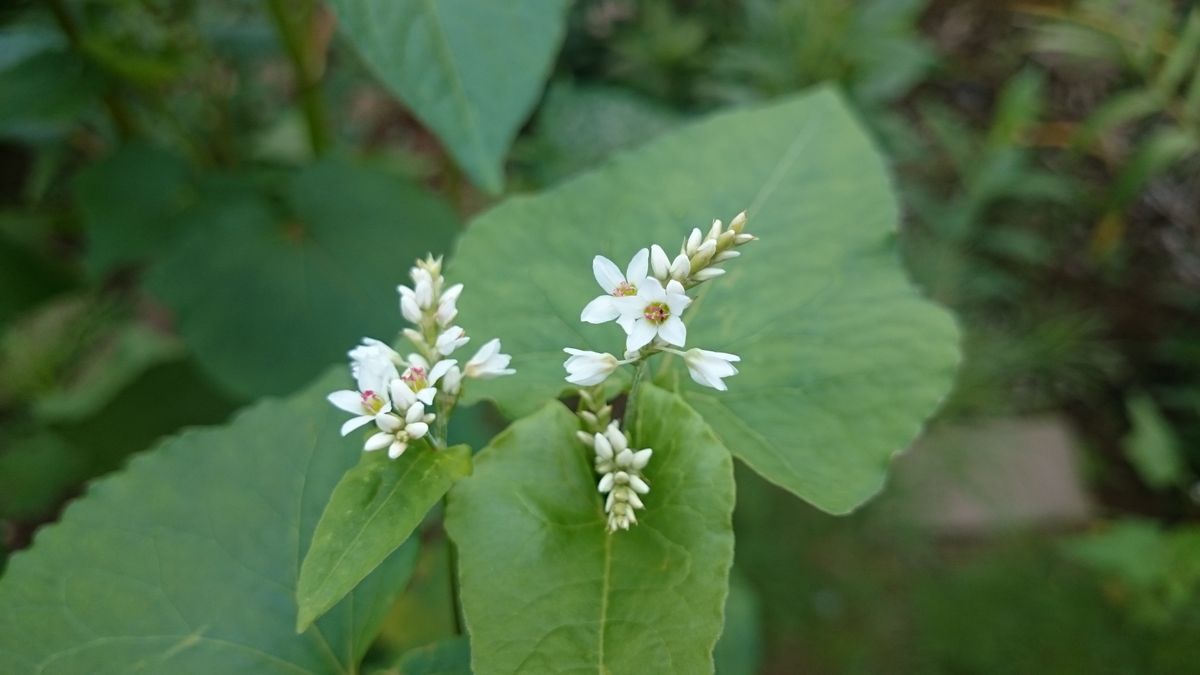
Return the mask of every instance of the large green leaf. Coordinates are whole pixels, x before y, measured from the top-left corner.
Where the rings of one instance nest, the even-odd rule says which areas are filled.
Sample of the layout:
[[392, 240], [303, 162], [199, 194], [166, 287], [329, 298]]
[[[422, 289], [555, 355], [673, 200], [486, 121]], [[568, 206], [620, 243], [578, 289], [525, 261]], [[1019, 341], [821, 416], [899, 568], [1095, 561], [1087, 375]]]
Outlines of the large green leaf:
[[140, 261], [159, 251], [176, 233], [177, 223], [173, 217], [191, 196], [190, 169], [184, 160], [160, 148], [135, 142], [120, 148], [113, 154], [81, 171], [74, 183], [75, 194], [88, 235], [86, 263], [91, 274], [100, 274], [118, 265]]
[[649, 673], [694, 675], [713, 670], [712, 651], [719, 634], [733, 550], [732, 514], [735, 491], [730, 457], [697, 414], [675, 395], [648, 385], [640, 400], [633, 444], [655, 450], [645, 474], [653, 487], [635, 528], [609, 535], [589, 450], [574, 437], [579, 421], [557, 401], [513, 425], [477, 456], [474, 476], [451, 489], [446, 525], [460, 552], [461, 595], [471, 639], [472, 664], [476, 674], [530, 672], [592, 672], [616, 675]]
[[225, 427], [187, 432], [163, 444], [157, 451], [135, 459], [123, 473], [94, 483], [87, 496], [68, 508], [60, 523], [40, 532], [31, 550], [14, 555], [0, 584], [0, 672], [62, 674], [171, 673], [175, 675], [227, 673], [353, 673], [391, 600], [406, 581], [415, 558], [415, 543], [401, 549], [347, 599], [301, 636], [294, 633], [294, 594], [300, 561], [321, 512], [337, 480], [359, 457], [337, 439], [342, 415], [323, 399], [336, 382], [328, 377], [293, 398], [259, 404]]
[[180, 331], [214, 379], [233, 392], [247, 397], [292, 391], [336, 361], [365, 334], [388, 339], [400, 326], [395, 285], [405, 277], [411, 260], [428, 252], [444, 252], [457, 228], [451, 209], [416, 186], [377, 171], [331, 161], [311, 166], [290, 179], [284, 189], [285, 208], [277, 208], [267, 196], [244, 188], [216, 190], [188, 214], [185, 235], [151, 271], [148, 286], [178, 313]]
[[470, 658], [470, 647], [468, 639], [463, 636], [449, 639], [407, 652], [399, 662], [396, 671], [400, 675], [471, 675]]
[[467, 446], [457, 446], [440, 451], [425, 447], [414, 447], [394, 461], [382, 453], [369, 454], [339, 482], [319, 522], [310, 548], [301, 568], [297, 592], [299, 611], [297, 629], [303, 631], [318, 617], [341, 600], [406, 541], [428, 512], [448, 490], [454, 481], [471, 473], [471, 452]]
[[826, 89], [771, 105], [715, 116], [664, 137], [540, 196], [511, 199], [477, 219], [462, 239], [449, 273], [470, 288], [488, 288], [490, 293], [465, 292], [459, 306], [466, 322], [500, 336], [521, 376], [473, 384], [472, 395], [492, 398], [511, 414], [525, 414], [565, 389], [562, 346], [621, 353], [623, 334], [615, 325], [591, 326], [577, 321], [581, 308], [599, 292], [589, 268], [593, 255], [603, 254], [624, 264], [637, 249], [656, 242], [674, 250], [690, 228], [749, 209], [749, 230], [761, 238], [728, 265], [729, 274], [703, 287], [688, 313], [690, 346], [739, 353], [743, 359], [727, 393], [693, 386], [677, 360], [654, 363], [658, 383], [677, 385], [729, 448], [763, 475], [829, 512], [851, 511], [881, 488], [890, 456], [908, 445], [949, 389], [958, 357], [956, 324], [946, 312], [921, 298], [906, 278], [895, 252], [897, 209], [883, 161], [839, 97]]
[[565, 32], [566, 0], [437, 0], [331, 0], [341, 26], [359, 53], [389, 89], [409, 106], [418, 117], [440, 137], [450, 153], [476, 184], [494, 194], [503, 189], [503, 160], [513, 139], [537, 100]]

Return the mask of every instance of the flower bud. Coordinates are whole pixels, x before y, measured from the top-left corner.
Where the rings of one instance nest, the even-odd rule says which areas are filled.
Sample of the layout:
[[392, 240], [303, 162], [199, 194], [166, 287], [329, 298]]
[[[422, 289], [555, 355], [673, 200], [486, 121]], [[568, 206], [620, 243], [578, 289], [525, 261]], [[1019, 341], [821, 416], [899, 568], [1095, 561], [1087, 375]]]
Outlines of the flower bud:
[[745, 211], [742, 211], [736, 215], [730, 223], [729, 228], [732, 231], [736, 234], [741, 234], [747, 221], [747, 216]]
[[664, 250], [659, 245], [655, 244], [651, 246], [650, 262], [653, 276], [661, 280], [666, 280], [670, 277], [671, 262]]
[[689, 256], [695, 253], [703, 239], [703, 234], [699, 228], [693, 228], [685, 243], [684, 250]]
[[710, 280], [726, 273], [726, 270], [718, 267], [709, 267], [699, 271], [692, 276], [693, 280], [700, 282]]

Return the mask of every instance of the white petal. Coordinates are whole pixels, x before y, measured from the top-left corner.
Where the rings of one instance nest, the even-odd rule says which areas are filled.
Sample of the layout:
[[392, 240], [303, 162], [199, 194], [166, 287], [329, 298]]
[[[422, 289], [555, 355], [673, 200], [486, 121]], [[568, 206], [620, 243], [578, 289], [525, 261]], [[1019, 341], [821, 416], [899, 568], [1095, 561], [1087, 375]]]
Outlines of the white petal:
[[406, 431], [410, 438], [415, 439], [423, 437], [428, 431], [428, 424], [424, 422], [417, 422], [410, 424], [406, 427]]
[[597, 457], [601, 459], [612, 459], [614, 454], [612, 446], [606, 437], [599, 433], [595, 433], [593, 439], [593, 444]]
[[374, 418], [368, 415], [361, 415], [346, 421], [341, 427], [340, 432], [341, 436], [345, 436], [353, 431], [362, 427], [371, 422]]
[[633, 489], [635, 491], [641, 494], [647, 494], [650, 490], [649, 485], [640, 477], [636, 475], [631, 475], [629, 478], [629, 484]]
[[681, 254], [674, 259], [671, 266], [670, 276], [675, 279], [683, 279], [687, 277], [690, 271], [690, 261], [687, 255]]
[[374, 418], [377, 428], [386, 433], [393, 434], [400, 429], [403, 425], [400, 418], [394, 415], [389, 414], [385, 415], [379, 415]]
[[401, 456], [405, 451], [407, 447], [407, 443], [406, 443], [397, 439], [393, 441], [389, 447], [388, 454], [389, 458], [395, 459]]
[[436, 397], [437, 389], [432, 387], [426, 387], [415, 394], [416, 399], [422, 404], [428, 405], [432, 405]]
[[580, 320], [587, 323], [598, 324], [604, 323], [617, 319], [620, 313], [617, 304], [612, 296], [608, 295], [603, 295], [595, 298], [587, 304], [581, 313]]
[[626, 279], [631, 285], [638, 286], [647, 278], [649, 251], [643, 247], [634, 255], [629, 264], [626, 271]]
[[640, 471], [642, 469], [648, 464], [652, 454], [652, 450], [648, 448], [633, 453], [632, 468]]
[[688, 235], [687, 242], [683, 245], [689, 256], [696, 252], [696, 249], [700, 248], [700, 242], [704, 240], [704, 233], [697, 227], [693, 227], [692, 230]]
[[434, 365], [427, 376], [427, 380], [431, 385], [437, 383], [439, 379], [447, 373], [451, 368], [457, 364], [457, 361], [453, 359], [443, 359]]
[[381, 432], [375, 434], [368, 438], [364, 445], [364, 451], [371, 452], [376, 451], [388, 446], [394, 439], [394, 435]]
[[660, 279], [668, 278], [670, 272], [670, 268], [671, 262], [663, 249], [659, 245], [655, 244], [651, 246], [650, 259], [650, 263], [654, 276]]
[[685, 345], [687, 332], [686, 326], [678, 316], [672, 314], [658, 329], [658, 334], [660, 338], [669, 343], [681, 347]]
[[602, 477], [598, 485], [598, 491], [603, 493], [611, 491], [614, 485], [614, 476], [611, 472]]
[[405, 410], [413, 404], [417, 399], [415, 394], [405, 381], [397, 378], [390, 383], [389, 389], [393, 406], [398, 410]]
[[407, 321], [416, 324], [422, 320], [422, 312], [414, 295], [402, 295], [400, 303], [400, 307], [402, 315]]
[[421, 421], [425, 414], [424, 405], [421, 403], [415, 403], [407, 411], [405, 415], [406, 424], [410, 425]]
[[498, 338], [494, 338], [484, 344], [468, 362], [467, 367], [475, 366], [477, 367], [485, 363], [498, 353], [500, 348], [500, 342]]
[[606, 293], [610, 293], [620, 285], [625, 280], [617, 266], [609, 259], [603, 256], [596, 255], [593, 260], [593, 270], [594, 276], [597, 282]]
[[640, 319], [634, 322], [632, 329], [627, 336], [626, 349], [632, 351], [640, 349], [651, 342], [658, 331], [657, 327], [645, 319]]
[[327, 400], [336, 407], [346, 412], [358, 415], [364, 413], [364, 408], [361, 393], [349, 390], [341, 390], [332, 393], [327, 396]]

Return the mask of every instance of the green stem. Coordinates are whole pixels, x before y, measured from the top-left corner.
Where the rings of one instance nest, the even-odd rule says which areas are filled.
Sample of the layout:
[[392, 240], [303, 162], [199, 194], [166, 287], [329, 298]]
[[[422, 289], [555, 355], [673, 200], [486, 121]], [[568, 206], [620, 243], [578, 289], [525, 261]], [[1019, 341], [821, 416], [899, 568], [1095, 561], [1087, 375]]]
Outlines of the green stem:
[[[465, 623], [462, 612], [459, 582], [457, 571], [458, 565], [458, 554], [456, 545], [446, 536], [448, 568], [450, 583], [452, 610], [455, 631], [457, 635], [466, 635]], [[443, 497], [443, 514], [446, 506], [446, 499]]]
[[[136, 127], [132, 115], [123, 98], [115, 94], [110, 87], [102, 97], [103, 102], [111, 117], [115, 127], [121, 139], [128, 140], [136, 135]], [[83, 34], [71, 13], [62, 0], [47, 0], [48, 7], [55, 20], [73, 48], [86, 56], [86, 52], [83, 45]]]
[[631, 384], [629, 396], [627, 398], [624, 420], [624, 427], [627, 434], [632, 433], [634, 423], [636, 418], [638, 398], [646, 369], [645, 359], [637, 361], [634, 365], [634, 373]]
[[299, 20], [292, 20], [286, 0], [267, 0], [267, 4], [281, 41], [294, 69], [301, 106], [308, 127], [310, 142], [314, 155], [323, 155], [330, 145], [330, 133], [324, 98], [321, 89], [321, 72], [316, 66], [316, 50], [310, 40], [313, 4], [309, 3], [301, 10]]

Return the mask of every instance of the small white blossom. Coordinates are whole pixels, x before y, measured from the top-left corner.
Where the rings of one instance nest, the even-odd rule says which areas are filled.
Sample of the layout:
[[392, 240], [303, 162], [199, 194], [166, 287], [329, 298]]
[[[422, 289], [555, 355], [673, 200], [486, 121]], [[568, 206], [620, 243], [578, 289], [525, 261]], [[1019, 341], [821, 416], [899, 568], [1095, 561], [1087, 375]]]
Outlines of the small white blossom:
[[463, 290], [463, 284], [457, 283], [444, 291], [438, 301], [438, 306], [436, 314], [436, 320], [439, 326], [447, 326], [455, 319], [458, 313], [456, 303]]
[[397, 287], [400, 294], [400, 310], [403, 317], [411, 323], [418, 324], [422, 321], [423, 313], [415, 294], [413, 290], [406, 286], [401, 285]]
[[512, 374], [516, 371], [508, 367], [512, 356], [500, 352], [501, 344], [499, 338], [494, 338], [483, 345], [464, 367], [463, 373], [466, 377], [482, 379], [488, 379], [500, 376]]
[[606, 379], [616, 368], [624, 363], [611, 354], [588, 351], [571, 348], [564, 348], [565, 352], [570, 355], [563, 365], [568, 373], [566, 380], [571, 383], [581, 386], [589, 386], [598, 384]]
[[652, 455], [652, 449], [633, 450], [628, 447], [628, 440], [616, 422], [611, 422], [603, 433], [595, 433], [589, 444], [595, 451], [595, 470], [602, 475], [597, 487], [601, 493], [607, 493], [605, 509], [608, 514], [607, 528], [611, 532], [619, 529], [626, 530], [637, 521], [634, 511], [645, 507], [639, 495], [645, 495], [651, 490], [642, 473]]
[[620, 316], [619, 301], [624, 298], [635, 296], [647, 277], [648, 269], [648, 249], [641, 249], [633, 256], [623, 276], [616, 264], [604, 256], [596, 256], [593, 260], [593, 271], [595, 280], [606, 293], [595, 298], [585, 306], [580, 317], [581, 321], [597, 324], [614, 320]]
[[358, 386], [358, 391], [344, 390], [334, 392], [326, 398], [329, 402], [340, 409], [356, 415], [341, 426], [341, 435], [345, 435], [367, 424], [378, 417], [391, 411], [392, 403], [389, 393], [389, 384], [399, 376], [395, 362], [399, 356], [389, 347], [380, 341], [366, 338], [363, 344], [350, 351], [351, 369]]
[[468, 343], [470, 338], [465, 336], [465, 332], [461, 327], [455, 326], [451, 326], [443, 331], [437, 338], [435, 348], [441, 355], [448, 356], [460, 347]]
[[[398, 381], [414, 394], [415, 398], [426, 405], [431, 405], [437, 393], [436, 384], [450, 368], [456, 365], [457, 361], [450, 359], [440, 360], [431, 368], [426, 360], [421, 355], [414, 353], [408, 356], [408, 362], [409, 366], [400, 377]], [[399, 401], [395, 401], [397, 408], [401, 407]]]
[[387, 446], [389, 458], [393, 459], [398, 458], [407, 448], [409, 442], [423, 437], [428, 431], [428, 424], [436, 416], [424, 413], [424, 405], [419, 401], [414, 401], [405, 411], [404, 418], [394, 414], [381, 415], [375, 421], [379, 431], [367, 439], [364, 445], [364, 451], [371, 452], [380, 450]]
[[464, 375], [457, 365], [452, 365], [446, 372], [442, 379], [442, 388], [449, 396], [457, 396], [461, 391], [461, 383]]
[[699, 384], [722, 391], [728, 390], [722, 378], [730, 377], [737, 374], [738, 370], [732, 364], [741, 360], [737, 355], [694, 348], [688, 350], [683, 354], [685, 363], [693, 380]]
[[682, 313], [693, 300], [686, 295], [684, 287], [676, 280], [669, 281], [665, 288], [656, 278], [647, 278], [634, 297], [621, 303], [618, 323], [627, 332], [626, 350], [633, 351], [642, 348], [657, 337], [667, 343], [682, 347], [686, 341], [686, 327], [681, 318]]

